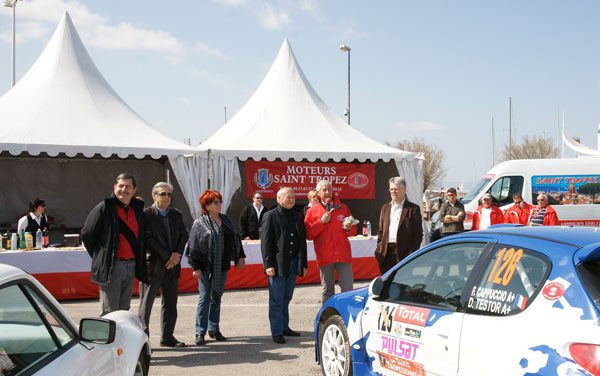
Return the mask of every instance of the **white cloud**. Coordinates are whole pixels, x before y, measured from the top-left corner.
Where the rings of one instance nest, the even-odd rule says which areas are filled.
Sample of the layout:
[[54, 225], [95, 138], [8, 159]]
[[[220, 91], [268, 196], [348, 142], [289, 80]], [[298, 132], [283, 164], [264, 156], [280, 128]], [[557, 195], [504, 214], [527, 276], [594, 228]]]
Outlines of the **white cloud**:
[[438, 131], [445, 128], [441, 125], [426, 121], [414, 121], [416, 122], [401, 123], [397, 123], [395, 126], [398, 130], [411, 132], [418, 133]]
[[229, 6], [240, 7], [248, 5], [249, 1], [250, 0], [212, 0], [215, 2], [225, 6]]
[[354, 24], [350, 22], [344, 22], [340, 28], [335, 31], [335, 35], [336, 34], [340, 36], [338, 37], [340, 41], [349, 41], [353, 39], [363, 38], [368, 37], [369, 33], [358, 30]]
[[199, 41], [195, 43], [193, 50], [196, 52], [219, 59], [228, 60], [228, 57], [222, 52], [218, 49], [217, 48], [213, 48]]
[[315, 14], [318, 13], [319, 8], [316, 0], [302, 0], [300, 3], [300, 9], [306, 12]]
[[[185, 45], [168, 32], [140, 28], [126, 22], [111, 24], [107, 18], [92, 12], [84, 5], [74, 0], [37, 0], [33, 1], [19, 2], [17, 6], [17, 39], [22, 40], [47, 40], [51, 32], [55, 27], [65, 11], [69, 12], [77, 30], [86, 45], [107, 49], [128, 50], [144, 50], [161, 53], [171, 60], [180, 60], [185, 54]], [[12, 36], [5, 34], [0, 35], [0, 41], [8, 42]]]
[[262, 27], [267, 29], [274, 30], [279, 30], [284, 26], [289, 23], [290, 19], [288, 12], [284, 10], [277, 10], [273, 8], [269, 3], [265, 3], [261, 10], [257, 13]]

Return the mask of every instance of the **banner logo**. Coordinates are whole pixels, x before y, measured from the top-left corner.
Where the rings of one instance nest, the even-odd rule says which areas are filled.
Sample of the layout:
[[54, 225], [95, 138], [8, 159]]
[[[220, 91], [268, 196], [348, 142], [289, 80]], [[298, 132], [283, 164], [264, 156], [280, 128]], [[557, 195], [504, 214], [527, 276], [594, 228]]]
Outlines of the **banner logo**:
[[270, 187], [273, 182], [273, 175], [269, 173], [269, 169], [258, 169], [257, 173], [255, 174], [254, 175], [254, 181], [256, 185], [256, 186], [262, 189], [266, 189]]
[[356, 172], [357, 173], [352, 173], [348, 178], [348, 185], [353, 188], [358, 189], [364, 188], [365, 187], [369, 184], [369, 180], [368, 176], [362, 173]]

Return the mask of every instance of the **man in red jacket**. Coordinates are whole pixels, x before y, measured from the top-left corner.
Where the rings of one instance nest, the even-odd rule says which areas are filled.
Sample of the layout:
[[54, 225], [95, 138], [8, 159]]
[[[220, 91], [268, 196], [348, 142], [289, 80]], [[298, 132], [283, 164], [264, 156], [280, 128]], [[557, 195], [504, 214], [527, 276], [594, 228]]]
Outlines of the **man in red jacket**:
[[327, 180], [322, 180], [317, 183], [316, 189], [319, 199], [318, 203], [313, 205], [307, 212], [304, 221], [308, 240], [314, 240], [314, 248], [320, 273], [321, 283], [323, 287], [322, 298], [322, 304], [335, 293], [334, 271], [337, 271], [342, 292], [351, 290], [353, 286], [352, 257], [351, 248], [348, 236], [356, 235], [356, 226], [350, 218], [351, 214], [348, 207], [332, 196], [333, 191], [331, 182]]
[[525, 225], [529, 225], [529, 217], [533, 206], [524, 201], [520, 193], [515, 193], [513, 196], [514, 205], [509, 208], [506, 213], [505, 218], [505, 223], [509, 223]]
[[482, 204], [476, 210], [473, 215], [472, 224], [472, 230], [485, 229], [492, 225], [504, 222], [504, 216], [501, 210], [497, 206], [493, 205], [493, 199], [491, 193], [486, 193], [482, 199]]
[[541, 193], [537, 197], [537, 202], [538, 206], [534, 207], [531, 212], [530, 221], [529, 221], [531, 226], [556, 226], [560, 225], [558, 217], [553, 207], [549, 205], [548, 198], [546, 194]]

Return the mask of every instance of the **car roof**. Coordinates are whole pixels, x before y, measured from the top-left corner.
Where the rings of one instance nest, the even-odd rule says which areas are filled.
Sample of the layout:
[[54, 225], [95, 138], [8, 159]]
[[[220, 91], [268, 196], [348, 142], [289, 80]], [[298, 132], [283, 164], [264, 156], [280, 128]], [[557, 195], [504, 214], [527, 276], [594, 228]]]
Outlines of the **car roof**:
[[28, 275], [24, 271], [16, 267], [6, 264], [0, 263], [0, 285], [10, 281], [23, 277]]
[[460, 234], [456, 236], [476, 236], [477, 234], [486, 235], [496, 235], [500, 236], [505, 235], [526, 237], [549, 241], [557, 243], [567, 244], [577, 248], [600, 243], [600, 228], [593, 227], [565, 226], [526, 226], [501, 224], [492, 226], [485, 230], [475, 231]]

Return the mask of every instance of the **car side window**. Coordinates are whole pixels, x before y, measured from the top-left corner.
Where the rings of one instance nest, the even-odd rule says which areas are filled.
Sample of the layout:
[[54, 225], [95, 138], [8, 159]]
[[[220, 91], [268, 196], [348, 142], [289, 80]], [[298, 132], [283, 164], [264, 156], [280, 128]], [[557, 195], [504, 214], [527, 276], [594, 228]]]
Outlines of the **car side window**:
[[429, 305], [455, 310], [459, 307], [461, 294], [470, 274], [483, 251], [487, 243], [457, 243], [433, 249], [412, 260], [397, 270], [386, 288], [386, 295], [381, 297], [386, 301], [397, 303], [413, 303]]
[[486, 315], [505, 316], [519, 313], [526, 309], [542, 287], [550, 270], [550, 263], [545, 256], [523, 248], [504, 244], [496, 244], [484, 266], [484, 272], [480, 279], [476, 281], [470, 292], [467, 307], [467, 313]]
[[[0, 343], [0, 373], [7, 376], [16, 375], [34, 366], [50, 356], [58, 350], [62, 344], [68, 342], [65, 337], [70, 335], [70, 331], [65, 329], [51, 312], [40, 306], [43, 315], [48, 315], [48, 317], [41, 317], [36, 304], [27, 298], [26, 288], [36, 302], [43, 302], [36, 292], [27, 287], [15, 284], [0, 288], [0, 331], [2, 339]], [[57, 326], [62, 328], [57, 330]]]
[[522, 191], [524, 179], [523, 176], [504, 176], [495, 181], [491, 188], [489, 189], [489, 193], [493, 196], [494, 202], [497, 206], [502, 206], [513, 203], [512, 197], [514, 193], [521, 193]]

